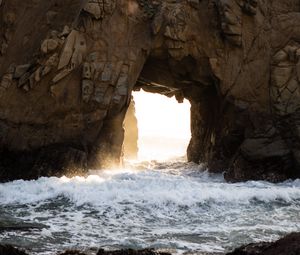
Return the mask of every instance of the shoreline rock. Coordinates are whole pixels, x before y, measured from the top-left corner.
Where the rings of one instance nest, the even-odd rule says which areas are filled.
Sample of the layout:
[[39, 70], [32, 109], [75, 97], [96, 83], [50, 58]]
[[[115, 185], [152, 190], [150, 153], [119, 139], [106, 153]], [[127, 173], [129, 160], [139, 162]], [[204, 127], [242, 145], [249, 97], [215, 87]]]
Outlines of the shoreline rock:
[[230, 253], [226, 254], [229, 255], [299, 255], [300, 253], [300, 233], [291, 233], [283, 238], [271, 243], [265, 242], [250, 244], [239, 248]]
[[[248, 244], [238, 248], [233, 251], [223, 255], [300, 255], [300, 232], [298, 233], [292, 233], [276, 241], [272, 242], [264, 242]], [[165, 252], [160, 252], [153, 249], [146, 249], [140, 250], [126, 249], [110, 251], [107, 251], [103, 249], [99, 249], [95, 255], [172, 255], [171, 253]], [[10, 245], [0, 245], [0, 255], [29, 255], [29, 254]], [[87, 253], [76, 250], [68, 250], [62, 253], [57, 253], [60, 255], [87, 255]], [[218, 255], [215, 253], [187, 252], [186, 255]], [[221, 255], [220, 253], [217, 254]]]
[[25, 251], [18, 249], [10, 245], [1, 245], [0, 243], [0, 255], [28, 255]]

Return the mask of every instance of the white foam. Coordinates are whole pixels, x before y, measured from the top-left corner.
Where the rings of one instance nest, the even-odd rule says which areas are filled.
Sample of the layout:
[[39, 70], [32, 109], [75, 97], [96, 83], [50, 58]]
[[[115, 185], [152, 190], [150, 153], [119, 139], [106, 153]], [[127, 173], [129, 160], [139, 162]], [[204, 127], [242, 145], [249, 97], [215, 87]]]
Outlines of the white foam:
[[233, 184], [217, 182], [214, 178], [208, 181], [209, 176], [204, 172], [202, 176], [192, 177], [172, 174], [162, 171], [125, 171], [116, 172], [110, 171], [106, 171], [99, 175], [91, 175], [86, 178], [82, 177], [75, 177], [70, 179], [65, 177], [59, 178], [41, 178], [35, 181], [17, 181], [0, 185], [0, 198], [1, 204], [28, 204], [43, 201], [61, 196], [65, 196], [78, 206], [85, 204], [100, 206], [105, 204], [114, 206], [125, 201], [132, 203], [136, 203], [149, 204], [163, 207], [167, 204], [186, 206], [194, 206], [200, 203], [212, 202], [219, 203], [239, 203], [243, 204], [248, 203], [255, 199], [259, 201], [268, 202], [279, 200], [289, 202], [300, 199], [300, 181], [288, 182], [281, 184], [273, 184], [265, 182], [253, 182]]
[[[79, 243], [86, 247], [91, 245], [113, 247], [121, 245], [137, 248], [152, 246], [162, 248], [173, 248], [181, 250], [220, 251], [236, 245], [255, 240], [266, 240], [273, 239], [285, 233], [300, 230], [300, 180], [276, 184], [264, 182], [252, 182], [232, 184], [226, 183], [221, 175], [213, 175], [203, 171], [203, 167], [192, 164], [186, 164], [175, 162], [162, 163], [156, 162], [135, 163], [132, 169], [122, 170], [94, 172], [89, 177], [59, 178], [41, 178], [35, 181], [17, 181], [4, 184], [0, 184], [0, 206], [25, 220], [35, 221], [49, 225], [50, 229], [37, 233], [32, 233], [32, 238], [37, 236], [43, 240], [52, 240], [54, 247], [69, 248]], [[6, 241], [13, 238], [5, 236]]]

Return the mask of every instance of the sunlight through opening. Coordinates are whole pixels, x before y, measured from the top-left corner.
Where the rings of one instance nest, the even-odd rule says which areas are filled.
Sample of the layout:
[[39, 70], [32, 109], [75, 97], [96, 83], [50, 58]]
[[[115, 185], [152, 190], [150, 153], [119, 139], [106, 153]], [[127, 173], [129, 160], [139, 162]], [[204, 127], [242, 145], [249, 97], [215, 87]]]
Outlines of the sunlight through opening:
[[188, 100], [186, 100], [181, 104], [178, 103], [175, 98], [170, 98], [158, 94], [148, 93], [141, 91], [133, 94], [135, 102], [136, 114], [138, 125], [139, 138], [138, 143], [139, 150], [138, 155], [138, 160], [163, 160], [173, 158], [184, 157], [191, 137], [190, 124], [190, 104]]

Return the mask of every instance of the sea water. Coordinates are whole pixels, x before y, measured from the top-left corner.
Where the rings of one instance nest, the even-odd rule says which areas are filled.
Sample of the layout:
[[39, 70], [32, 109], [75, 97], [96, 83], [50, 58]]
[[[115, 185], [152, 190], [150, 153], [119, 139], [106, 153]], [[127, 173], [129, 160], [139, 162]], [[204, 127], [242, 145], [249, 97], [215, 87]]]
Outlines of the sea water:
[[85, 177], [42, 178], [32, 181], [17, 181], [0, 184], [0, 211], [27, 222], [46, 224], [47, 228], [37, 230], [0, 232], [0, 242], [13, 244], [39, 254], [50, 254], [70, 248], [86, 249], [103, 247], [108, 249], [127, 248], [149, 248], [168, 249], [175, 253], [181, 253], [190, 251], [207, 252], [224, 252], [246, 243], [274, 240], [294, 231], [300, 231], [300, 179], [277, 184], [260, 181], [251, 181], [243, 183], [226, 183], [222, 174], [209, 174], [203, 166], [177, 160], [164, 162], [150, 161], [129, 163], [125, 169], [94, 171]]

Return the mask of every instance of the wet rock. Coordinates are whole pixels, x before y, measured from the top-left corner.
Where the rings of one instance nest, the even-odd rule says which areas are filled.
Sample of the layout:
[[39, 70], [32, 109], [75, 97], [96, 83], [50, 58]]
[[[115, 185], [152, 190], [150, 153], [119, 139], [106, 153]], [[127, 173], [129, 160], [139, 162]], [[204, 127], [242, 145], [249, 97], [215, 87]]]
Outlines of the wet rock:
[[78, 175], [85, 175], [87, 172], [87, 160], [86, 153], [75, 148], [57, 145], [55, 146], [48, 146], [38, 150], [23, 152], [0, 151], [1, 158], [0, 165], [0, 182], [6, 182], [18, 179], [30, 180], [45, 176], [51, 177], [52, 176], [59, 176], [65, 175], [70, 177]]
[[0, 255], [29, 255], [23, 251], [13, 247], [14, 246], [6, 245], [1, 245], [0, 243]]
[[73, 250], [68, 250], [64, 252], [59, 254], [60, 255], [87, 255], [84, 253], [79, 251]]
[[106, 251], [102, 249], [100, 249], [97, 254], [98, 255], [171, 255], [170, 253], [160, 252], [156, 251], [153, 249], [135, 250], [131, 249], [124, 250], [110, 251]]
[[241, 247], [232, 252], [227, 254], [228, 255], [299, 255], [300, 253], [300, 233], [293, 233], [275, 242], [271, 243], [261, 242], [263, 243], [252, 244]]

